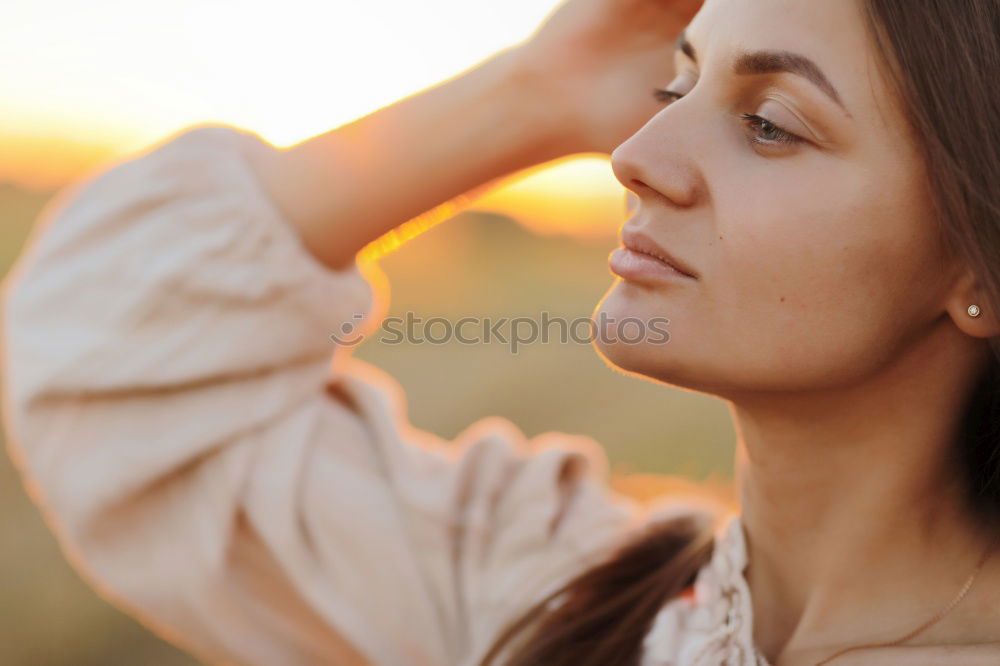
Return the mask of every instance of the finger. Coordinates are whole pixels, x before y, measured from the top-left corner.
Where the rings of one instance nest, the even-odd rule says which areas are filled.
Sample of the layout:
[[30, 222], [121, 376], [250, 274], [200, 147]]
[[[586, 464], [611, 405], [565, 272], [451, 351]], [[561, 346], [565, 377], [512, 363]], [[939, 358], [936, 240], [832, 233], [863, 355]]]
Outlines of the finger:
[[691, 21], [704, 4], [704, 0], [615, 0], [619, 10], [628, 11], [645, 11], [654, 10], [665, 16], [685, 25]]

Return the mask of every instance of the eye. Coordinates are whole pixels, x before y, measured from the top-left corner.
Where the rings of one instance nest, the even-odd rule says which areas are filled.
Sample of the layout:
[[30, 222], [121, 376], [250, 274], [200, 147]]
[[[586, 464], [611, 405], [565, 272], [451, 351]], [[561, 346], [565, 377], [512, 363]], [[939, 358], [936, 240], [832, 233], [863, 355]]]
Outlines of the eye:
[[684, 94], [664, 88], [657, 88], [653, 90], [653, 97], [658, 101], [664, 103], [670, 103], [678, 100], [684, 96]]
[[698, 79], [697, 75], [689, 69], [684, 69], [678, 73], [674, 79], [664, 88], [654, 88], [652, 92], [653, 98], [659, 102], [668, 104], [676, 101], [680, 99], [693, 89]]
[[767, 146], [778, 146], [802, 143], [804, 140], [792, 133], [787, 131], [768, 119], [756, 114], [744, 113], [740, 115], [749, 130], [748, 140], [753, 144]]
[[[788, 116], [794, 119], [794, 115], [789, 113], [781, 104], [776, 104], [768, 101], [759, 109], [759, 113], [743, 113], [739, 115], [747, 130], [747, 138], [752, 147], [788, 148], [808, 142], [799, 135], [787, 130], [781, 125], [761, 115], [766, 108], [780, 116]], [[674, 84], [686, 82], [679, 77], [667, 88], [654, 88], [652, 95], [657, 101], [666, 104], [672, 103], [684, 97], [687, 93], [673, 88], [682, 87]], [[799, 122], [793, 122], [797, 127]]]

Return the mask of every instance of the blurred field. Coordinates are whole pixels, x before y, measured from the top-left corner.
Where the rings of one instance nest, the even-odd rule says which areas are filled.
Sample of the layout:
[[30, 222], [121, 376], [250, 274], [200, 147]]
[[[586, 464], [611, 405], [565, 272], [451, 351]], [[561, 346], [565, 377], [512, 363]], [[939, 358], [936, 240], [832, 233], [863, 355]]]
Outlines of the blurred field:
[[[680, 474], [699, 481], [713, 472], [730, 475], [733, 430], [722, 402], [625, 376], [608, 369], [588, 344], [530, 344], [513, 356], [504, 344], [384, 345], [375, 340], [361, 346], [355, 354], [395, 374], [407, 392], [411, 423], [450, 438], [480, 417], [498, 414], [510, 419], [530, 435], [552, 430], [591, 435], [601, 442], [618, 471]], [[467, 213], [434, 228], [379, 261], [392, 284], [391, 316], [411, 311], [420, 316], [538, 316], [542, 311], [571, 318], [588, 316], [611, 281], [605, 258], [615, 243], [581, 240], [563, 236], [539, 237], [501, 216]], [[8, 456], [0, 456], [0, 577], [0, 666], [178, 665], [195, 663], [98, 598], [65, 563], [54, 541], [24, 491]], [[48, 195], [0, 185], [0, 269], [5, 273]]]

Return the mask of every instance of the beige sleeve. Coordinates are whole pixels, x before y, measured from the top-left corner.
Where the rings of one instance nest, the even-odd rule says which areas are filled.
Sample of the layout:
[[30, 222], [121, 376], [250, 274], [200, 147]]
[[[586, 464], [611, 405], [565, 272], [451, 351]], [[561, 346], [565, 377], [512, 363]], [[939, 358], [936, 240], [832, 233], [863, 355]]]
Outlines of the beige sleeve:
[[590, 438], [554, 433], [530, 439], [501, 417], [479, 421], [450, 443], [409, 425], [398, 382], [331, 341], [330, 335], [363, 314], [363, 331], [377, 326], [386, 304], [374, 296], [370, 269], [329, 270], [312, 259], [246, 167], [248, 150], [274, 150], [254, 134], [221, 125], [188, 129], [148, 151], [97, 173], [64, 191], [49, 207], [3, 290], [4, 413], [12, 454], [70, 560], [99, 591], [159, 633], [207, 661], [250, 664], [368, 664], [410, 666], [464, 664], [482, 652], [504, 622], [614, 544], [634, 521], [634, 505], [606, 490], [606, 461]]

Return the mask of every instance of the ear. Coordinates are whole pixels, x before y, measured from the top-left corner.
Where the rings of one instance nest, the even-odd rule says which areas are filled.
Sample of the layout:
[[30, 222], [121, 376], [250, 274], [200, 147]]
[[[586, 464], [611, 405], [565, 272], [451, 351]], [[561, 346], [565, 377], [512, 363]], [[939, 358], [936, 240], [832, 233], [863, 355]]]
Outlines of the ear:
[[[989, 338], [1000, 335], [1000, 313], [990, 306], [992, 299], [988, 291], [972, 272], [971, 269], [963, 269], [946, 303], [946, 309], [958, 328], [969, 336], [980, 338]], [[974, 317], [970, 313], [969, 308], [974, 305], [979, 307], [979, 315]]]

